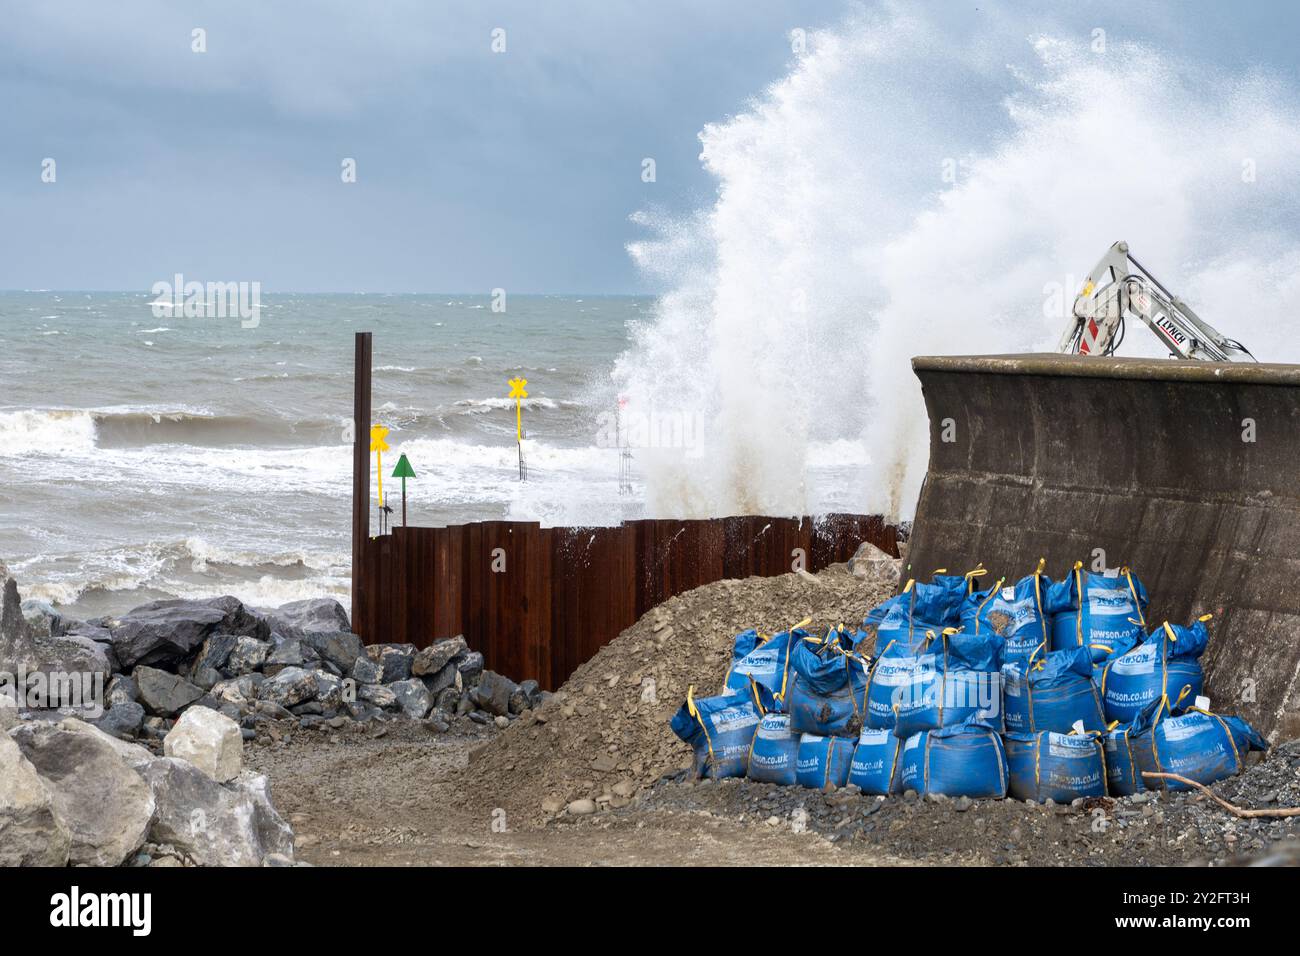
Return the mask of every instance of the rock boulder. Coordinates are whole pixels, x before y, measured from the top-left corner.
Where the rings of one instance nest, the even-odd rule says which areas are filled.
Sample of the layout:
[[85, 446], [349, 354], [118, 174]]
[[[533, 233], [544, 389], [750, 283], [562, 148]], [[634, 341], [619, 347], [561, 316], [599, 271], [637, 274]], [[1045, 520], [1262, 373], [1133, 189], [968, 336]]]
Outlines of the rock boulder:
[[302, 639], [305, 645], [311, 648], [320, 658], [333, 664], [345, 675], [349, 674], [358, 657], [364, 656], [364, 649], [360, 637], [347, 631], [334, 632], [307, 632]]
[[365, 654], [370, 660], [380, 665], [382, 671], [379, 683], [387, 684], [410, 679], [412, 672], [412, 665], [417, 649], [411, 644], [401, 644], [387, 643], [365, 646]]
[[399, 706], [405, 714], [413, 719], [422, 719], [427, 715], [433, 704], [433, 696], [422, 681], [418, 678], [410, 678], [406, 680], [394, 682], [387, 685], [394, 695]]
[[464, 637], [460, 635], [454, 637], [440, 640], [419, 651], [412, 662], [411, 672], [416, 676], [432, 675], [440, 671], [449, 663], [468, 654], [469, 650]]
[[[22, 669], [32, 672], [102, 675], [104, 682], [109, 680], [113, 667], [107, 648], [88, 637], [51, 632], [48, 620], [40, 628], [34, 628], [24, 614], [16, 580], [9, 578], [4, 581], [2, 602], [0, 606], [0, 670], [15, 672]], [[50, 703], [56, 706], [62, 702], [55, 700]]]
[[137, 666], [133, 673], [139, 692], [141, 703], [152, 713], [159, 716], [172, 716], [203, 696], [203, 690], [173, 673], [147, 666]]
[[286, 667], [271, 678], [263, 683], [260, 689], [261, 699], [272, 702], [286, 708], [300, 704], [315, 697], [318, 691], [317, 681], [313, 673], [298, 667]]
[[188, 761], [218, 782], [228, 782], [238, 776], [242, 769], [242, 737], [239, 725], [232, 719], [214, 710], [199, 706], [193, 706], [186, 710], [164, 739], [164, 754], [169, 757], [177, 757]]
[[235, 597], [226, 596], [203, 600], [162, 600], [134, 609], [124, 616], [109, 621], [114, 650], [122, 667], [131, 667], [137, 664], [176, 663], [194, 653], [210, 636], [218, 631], [268, 639], [269, 633], [266, 622], [252, 614]]
[[107, 740], [96, 734], [82, 732], [43, 722], [31, 722], [11, 732], [13, 740], [53, 794], [53, 812], [70, 836], [69, 859], [71, 863], [98, 866], [117, 866], [135, 852], [145, 840], [155, 811], [155, 799], [148, 785]]
[[172, 757], [155, 759], [143, 773], [155, 796], [158, 812], [149, 833], [151, 842], [172, 845], [202, 866], [259, 866], [269, 854], [279, 854], [291, 859], [293, 854], [293, 831], [274, 809], [265, 777], [245, 773], [229, 784], [220, 784], [188, 761]]
[[0, 866], [65, 866], [69, 860], [71, 837], [55, 810], [53, 792], [22, 753], [18, 745], [5, 734], [0, 733]]
[[484, 671], [473, 693], [473, 701], [483, 710], [495, 716], [508, 716], [510, 712], [509, 706], [511, 697], [519, 686], [504, 676], [492, 671]]
[[258, 609], [256, 613], [263, 617], [271, 628], [285, 636], [300, 636], [305, 634], [345, 632], [351, 630], [347, 614], [337, 600], [322, 598], [291, 602], [274, 609]]

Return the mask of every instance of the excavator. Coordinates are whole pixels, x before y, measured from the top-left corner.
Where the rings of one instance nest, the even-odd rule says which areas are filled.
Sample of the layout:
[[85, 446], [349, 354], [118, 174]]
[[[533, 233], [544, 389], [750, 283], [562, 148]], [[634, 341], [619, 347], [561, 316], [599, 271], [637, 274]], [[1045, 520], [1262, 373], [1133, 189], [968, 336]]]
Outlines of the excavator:
[[1128, 242], [1116, 241], [1088, 277], [1076, 298], [1072, 309], [1073, 321], [1063, 335], [1058, 349], [1060, 353], [1099, 356], [1113, 356], [1124, 339], [1126, 317], [1132, 315], [1141, 320], [1170, 352], [1172, 358], [1225, 362], [1256, 361], [1253, 355], [1238, 341], [1225, 337], [1164, 286], [1130, 254]]

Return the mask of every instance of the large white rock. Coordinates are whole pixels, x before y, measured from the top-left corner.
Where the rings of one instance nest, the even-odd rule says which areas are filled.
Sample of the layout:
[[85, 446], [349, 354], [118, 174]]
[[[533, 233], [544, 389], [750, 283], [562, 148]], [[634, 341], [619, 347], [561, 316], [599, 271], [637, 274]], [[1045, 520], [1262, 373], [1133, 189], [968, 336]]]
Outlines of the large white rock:
[[183, 759], [197, 767], [217, 782], [227, 782], [238, 776], [242, 768], [242, 753], [243, 741], [239, 725], [228, 716], [206, 707], [196, 705], [188, 708], [164, 738], [164, 752], [166, 756]]
[[71, 839], [67, 829], [55, 813], [52, 793], [31, 764], [22, 754], [18, 745], [5, 734], [0, 733], [0, 867], [29, 866], [64, 866], [68, 862]]

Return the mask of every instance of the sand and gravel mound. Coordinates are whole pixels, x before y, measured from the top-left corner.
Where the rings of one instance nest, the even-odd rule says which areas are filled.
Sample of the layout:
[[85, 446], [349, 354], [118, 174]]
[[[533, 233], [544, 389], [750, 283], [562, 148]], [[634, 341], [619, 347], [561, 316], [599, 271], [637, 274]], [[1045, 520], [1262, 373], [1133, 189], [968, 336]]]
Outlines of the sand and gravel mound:
[[678, 595], [643, 616], [576, 671], [550, 701], [471, 754], [470, 764], [455, 782], [459, 796], [469, 806], [505, 808], [512, 822], [538, 824], [573, 801], [590, 800], [595, 805], [624, 805], [637, 790], [690, 763], [690, 749], [673, 735], [667, 724], [693, 683], [701, 695], [717, 694], [725, 676], [734, 635], [750, 627], [769, 632], [785, 629], [809, 616], [813, 626], [859, 625], [866, 611], [891, 593], [883, 582], [854, 578], [839, 564], [816, 575], [798, 574], [721, 581]]

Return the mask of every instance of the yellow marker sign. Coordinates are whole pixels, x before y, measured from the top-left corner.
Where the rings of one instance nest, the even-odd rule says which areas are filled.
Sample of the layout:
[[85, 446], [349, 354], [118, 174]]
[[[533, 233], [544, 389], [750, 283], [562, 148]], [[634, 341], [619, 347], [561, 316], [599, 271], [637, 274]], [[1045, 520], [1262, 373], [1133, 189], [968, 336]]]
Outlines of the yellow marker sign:
[[513, 398], [516, 400], [517, 422], [517, 442], [522, 440], [521, 400], [529, 396], [524, 387], [527, 385], [527, 380], [523, 378], [517, 378], [508, 380], [510, 388], [509, 398]]
[[389, 450], [389, 446], [385, 439], [390, 430], [384, 426], [377, 424], [372, 426], [370, 432], [371, 438], [370, 449], [376, 453], [377, 459], [378, 485], [378, 500], [380, 508], [384, 505], [382, 479], [383, 475], [382, 468], [382, 451]]

